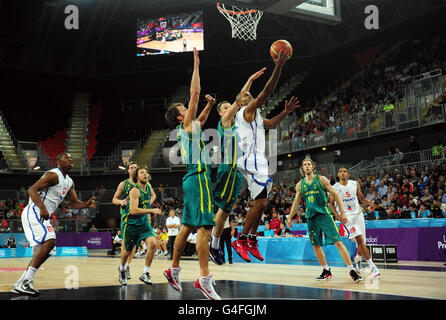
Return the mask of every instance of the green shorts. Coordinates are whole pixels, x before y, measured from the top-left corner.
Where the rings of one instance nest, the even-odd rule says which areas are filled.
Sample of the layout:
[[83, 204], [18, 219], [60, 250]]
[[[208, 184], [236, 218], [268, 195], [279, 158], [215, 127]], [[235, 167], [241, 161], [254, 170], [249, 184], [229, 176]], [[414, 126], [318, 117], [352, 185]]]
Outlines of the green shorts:
[[124, 223], [123, 226], [122, 237], [126, 251], [131, 251], [136, 246], [140, 246], [140, 242], [151, 236], [156, 237], [152, 227], [148, 224], [132, 224]]
[[182, 224], [195, 227], [208, 225], [213, 227], [215, 224], [214, 210], [212, 201], [211, 182], [210, 175], [203, 172], [202, 173], [188, 176], [183, 180], [183, 203], [184, 201]]
[[[326, 213], [322, 214], [317, 214], [311, 218], [307, 219], [308, 234], [312, 245], [317, 246], [330, 245], [337, 241], [341, 241], [340, 234], [331, 214]], [[325, 236], [325, 244], [323, 241], [323, 233]]]
[[232, 208], [238, 196], [240, 195], [243, 182], [243, 176], [238, 170], [236, 166], [234, 167], [224, 164], [220, 164], [218, 168], [217, 177], [217, 182], [214, 193], [214, 203], [226, 213], [231, 213]]

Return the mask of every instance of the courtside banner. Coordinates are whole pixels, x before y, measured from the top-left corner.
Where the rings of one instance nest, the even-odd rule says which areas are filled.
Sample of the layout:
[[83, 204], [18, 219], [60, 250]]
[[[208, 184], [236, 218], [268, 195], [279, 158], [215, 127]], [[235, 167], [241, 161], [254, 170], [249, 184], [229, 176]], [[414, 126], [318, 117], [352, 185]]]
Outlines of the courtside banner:
[[80, 233], [56, 233], [56, 246], [67, 247], [84, 246], [90, 249], [112, 249], [112, 237], [110, 232], [82, 232]]
[[418, 245], [418, 260], [423, 261], [446, 261], [446, 228], [442, 227], [435, 228], [431, 227], [429, 228], [420, 228], [419, 234]]
[[[12, 248], [14, 249], [6, 248], [0, 248], [0, 258], [15, 258], [32, 257], [32, 248]], [[56, 256], [88, 256], [88, 249], [85, 247], [56, 247]]]

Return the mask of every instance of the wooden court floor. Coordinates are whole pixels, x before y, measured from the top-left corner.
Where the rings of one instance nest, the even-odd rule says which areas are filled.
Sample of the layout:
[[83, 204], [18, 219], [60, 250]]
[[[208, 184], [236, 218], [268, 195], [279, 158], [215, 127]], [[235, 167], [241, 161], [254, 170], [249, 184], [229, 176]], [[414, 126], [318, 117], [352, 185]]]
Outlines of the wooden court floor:
[[[139, 48], [143, 48], [159, 50], [164, 50], [172, 52], [183, 52], [183, 39], [179, 39], [171, 41], [161, 41], [155, 40], [142, 44], [138, 45]], [[197, 32], [195, 33], [191, 33], [189, 34], [185, 33], [184, 36], [187, 42], [187, 50], [192, 51], [194, 47], [198, 50], [204, 50], [204, 34], [201, 32]]]
[[[381, 274], [380, 279], [373, 279], [366, 268], [362, 272], [363, 281], [355, 284], [349, 276], [345, 267], [340, 264], [331, 264], [333, 280], [320, 282], [315, 280], [322, 270], [315, 262], [308, 265], [282, 262], [278, 264], [264, 263], [237, 263], [218, 266], [210, 262], [210, 270], [217, 283], [216, 288], [226, 293], [221, 295], [223, 299], [239, 299], [235, 290], [221, 290], [227, 286], [232, 286], [238, 283], [253, 284], [259, 289], [258, 284], [264, 284], [273, 290], [270, 297], [263, 291], [261, 297], [275, 299], [285, 298], [292, 299], [329, 299], [328, 292], [341, 292], [335, 299], [349, 299], [349, 293], [361, 293], [356, 299], [381, 299], [379, 295], [390, 295], [394, 298], [408, 299], [413, 298], [446, 299], [446, 268], [442, 262], [411, 262], [407, 261], [396, 264], [379, 265]], [[43, 293], [52, 289], [64, 289], [68, 286], [77, 286], [81, 289], [85, 289], [81, 295], [82, 299], [96, 299], [94, 291], [85, 290], [89, 288], [120, 288], [121, 286], [117, 279], [118, 273], [119, 256], [111, 257], [104, 253], [98, 254], [90, 253], [90, 257], [51, 257], [36, 274], [34, 286]], [[29, 262], [29, 258], [0, 259], [0, 299], [9, 299], [15, 295], [9, 292], [14, 282], [18, 279]], [[172, 262], [166, 257], [159, 258], [155, 257], [150, 272], [153, 283], [151, 290], [155, 293], [157, 287], [170, 293], [161, 299], [181, 299], [185, 298], [167, 286], [163, 272]], [[182, 260], [180, 278], [184, 288], [193, 288], [192, 284], [198, 275], [198, 260], [188, 257]], [[131, 278], [127, 286], [143, 290], [147, 286], [138, 279], [142, 272], [144, 264], [144, 259], [135, 257], [131, 264]], [[137, 293], [130, 297], [121, 297], [116, 299], [145, 299]], [[286, 297], [279, 294], [284, 287], [288, 289]], [[188, 295], [188, 299], [203, 298], [199, 295]], [[255, 287], [244, 286], [248, 293]], [[156, 300], [156, 295], [151, 296]], [[48, 298], [55, 296], [50, 294]], [[77, 279], [77, 283], [72, 280]]]

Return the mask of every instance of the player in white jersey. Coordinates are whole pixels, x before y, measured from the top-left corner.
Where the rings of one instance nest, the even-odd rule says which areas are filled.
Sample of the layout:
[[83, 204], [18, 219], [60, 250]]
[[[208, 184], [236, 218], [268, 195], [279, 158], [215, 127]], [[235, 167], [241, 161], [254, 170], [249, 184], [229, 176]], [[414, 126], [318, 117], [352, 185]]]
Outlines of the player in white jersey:
[[250, 262], [248, 251], [259, 260], [263, 261], [257, 246], [257, 229], [267, 204], [267, 198], [272, 186], [272, 180], [268, 174], [268, 162], [265, 155], [265, 129], [273, 128], [279, 123], [291, 112], [299, 107], [297, 99], [293, 97], [285, 103], [285, 108], [280, 114], [271, 119], [264, 119], [261, 115], [258, 109], [266, 102], [274, 91], [278, 81], [282, 69], [289, 56], [284, 52], [280, 52], [278, 57], [274, 59], [275, 67], [271, 76], [261, 93], [255, 98], [247, 91], [240, 92], [237, 96], [236, 100], [239, 105], [244, 106], [236, 113], [235, 125], [237, 129], [239, 148], [243, 151], [244, 155], [237, 160], [237, 166], [247, 182], [251, 197], [254, 201], [254, 205], [249, 211], [243, 229], [239, 238], [232, 243], [232, 246], [244, 261]]
[[39, 296], [39, 291], [35, 290], [33, 286], [34, 277], [37, 270], [48, 258], [51, 255], [56, 243], [56, 237], [55, 232], [50, 222], [51, 216], [56, 210], [65, 197], [68, 197], [71, 208], [81, 209], [86, 208], [91, 208], [95, 206], [94, 197], [85, 202], [79, 200], [75, 191], [73, 181], [67, 174], [73, 165], [71, 157], [68, 153], [64, 153], [57, 156], [57, 168], [48, 171], [34, 184], [28, 189], [29, 201], [28, 205], [24, 209], [22, 215], [22, 226], [26, 237], [32, 248], [33, 256], [26, 270], [18, 281], [13, 285], [12, 293], [34, 296]]
[[344, 210], [346, 214], [346, 218], [342, 219], [338, 214], [338, 207], [333, 197], [330, 194], [330, 207], [336, 218], [344, 224], [349, 234], [349, 239], [356, 242], [357, 248], [357, 255], [354, 259], [357, 265], [357, 271], [359, 273], [361, 257], [364, 257], [372, 271], [375, 278], [380, 276], [379, 270], [373, 262], [370, 253], [365, 244], [366, 234], [363, 210], [360, 205], [359, 201], [369, 206], [373, 205], [370, 201], [365, 198], [362, 193], [357, 182], [353, 180], [349, 180], [349, 174], [347, 168], [340, 168], [338, 172], [339, 181], [333, 187], [341, 198]]

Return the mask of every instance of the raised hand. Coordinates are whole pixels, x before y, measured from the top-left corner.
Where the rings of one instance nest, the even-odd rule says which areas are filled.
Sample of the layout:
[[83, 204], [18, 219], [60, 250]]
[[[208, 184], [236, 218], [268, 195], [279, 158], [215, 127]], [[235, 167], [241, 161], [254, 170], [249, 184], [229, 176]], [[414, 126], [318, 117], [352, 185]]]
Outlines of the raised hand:
[[89, 208], [94, 208], [96, 206], [95, 201], [95, 197], [93, 197], [89, 199], [86, 203], [86, 207]]
[[208, 94], [205, 96], [205, 98], [209, 104], [213, 105], [213, 103], [214, 105], [216, 101], [215, 98]]
[[292, 112], [296, 109], [300, 107], [299, 102], [297, 98], [293, 96], [288, 102], [286, 99], [285, 104], [285, 110], [287, 113], [288, 114]]
[[289, 58], [289, 56], [290, 56], [288, 52], [282, 50], [278, 53], [280, 54], [274, 59], [273, 60], [276, 65], [281, 68], [283, 67], [285, 63]]
[[263, 68], [250, 76], [251, 81], [252, 80], [255, 80], [262, 76], [267, 68], [265, 67]]

